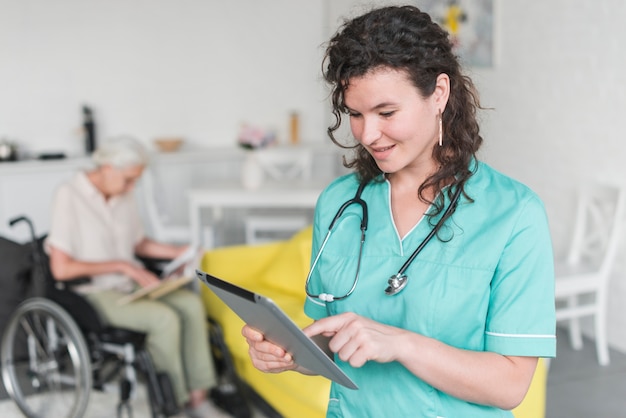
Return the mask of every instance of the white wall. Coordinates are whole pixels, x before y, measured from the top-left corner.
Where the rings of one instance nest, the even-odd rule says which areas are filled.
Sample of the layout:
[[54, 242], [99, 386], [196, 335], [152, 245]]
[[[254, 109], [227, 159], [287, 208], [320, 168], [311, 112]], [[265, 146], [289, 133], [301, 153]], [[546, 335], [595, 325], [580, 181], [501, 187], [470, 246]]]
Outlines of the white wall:
[[[80, 124], [79, 104], [86, 102], [94, 106], [103, 135], [129, 131], [148, 140], [156, 135], [183, 135], [199, 146], [227, 145], [233, 143], [239, 123], [244, 120], [285, 128], [290, 109], [301, 110], [305, 140], [323, 140], [328, 116], [324, 106], [325, 92], [319, 80], [321, 44], [336, 27], [340, 15], [360, 9], [360, 5], [392, 3], [388, 1], [331, 0], [301, 1], [277, 0], [261, 2], [246, 0], [215, 2], [199, 0], [119, 0], [83, 2], [79, 0], [0, 0], [0, 133], [20, 140], [34, 148], [82, 150], [75, 131]], [[489, 69], [468, 69], [480, 89], [484, 106], [494, 109], [482, 112], [485, 143], [480, 156], [497, 168], [531, 186], [543, 199], [549, 213], [556, 255], [563, 254], [568, 243], [576, 185], [595, 174], [626, 182], [626, 144], [622, 128], [626, 104], [626, 3], [622, 0], [554, 0], [543, 2], [496, 0], [496, 67]], [[609, 335], [612, 345], [626, 351], [626, 263], [621, 262], [612, 282]]]
[[[498, 65], [490, 70], [473, 71], [482, 93], [483, 104], [496, 110], [483, 112], [485, 144], [482, 154], [483, 158], [499, 169], [525, 182], [538, 192], [545, 202], [550, 219], [555, 251], [558, 257], [564, 253], [570, 238], [576, 186], [581, 182], [596, 175], [626, 184], [626, 139], [622, 125], [626, 108], [626, 25], [626, 3], [622, 0], [552, 0], [548, 2], [531, 2], [519, 0], [497, 1]], [[609, 341], [615, 347], [626, 351], [626, 286], [626, 250], [621, 250], [620, 259], [611, 283], [609, 317]]]
[[553, 0], [549, 2], [503, 1], [498, 3], [498, 65], [493, 69], [473, 72], [481, 90], [484, 105], [496, 110], [483, 112], [485, 140], [483, 157], [499, 168], [526, 182], [539, 192], [549, 206], [557, 248], [561, 249], [566, 245], [567, 223], [575, 188], [580, 181], [595, 175], [626, 180], [626, 167], [623, 163], [626, 152], [620, 121], [626, 108], [626, 55], [623, 51], [626, 29], [622, 23], [626, 17], [626, 3], [621, 0]]
[[188, 0], [102, 0], [85, 2], [81, 0], [0, 0], [0, 138], [6, 136], [35, 151], [57, 149], [73, 154], [82, 153], [80, 107], [84, 103], [94, 106], [100, 137], [129, 132], [147, 141], [159, 136], [184, 136], [193, 146], [221, 146], [233, 144], [240, 124], [246, 122], [277, 130], [284, 140], [287, 131], [289, 114], [293, 110], [300, 112], [303, 141], [317, 142], [324, 136], [324, 93], [318, 77], [324, 23], [322, 1], [303, 1], [277, 0], [262, 2], [251, 0], [220, 1]]

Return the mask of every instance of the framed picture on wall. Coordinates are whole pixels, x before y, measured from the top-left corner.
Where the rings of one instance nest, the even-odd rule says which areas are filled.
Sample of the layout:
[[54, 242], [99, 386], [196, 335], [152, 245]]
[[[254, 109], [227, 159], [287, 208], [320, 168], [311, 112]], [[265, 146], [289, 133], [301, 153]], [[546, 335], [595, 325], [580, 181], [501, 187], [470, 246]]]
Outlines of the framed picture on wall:
[[429, 13], [433, 19], [448, 31], [456, 52], [464, 64], [471, 67], [494, 67], [494, 4], [495, 0], [416, 0], [417, 6], [422, 10]]

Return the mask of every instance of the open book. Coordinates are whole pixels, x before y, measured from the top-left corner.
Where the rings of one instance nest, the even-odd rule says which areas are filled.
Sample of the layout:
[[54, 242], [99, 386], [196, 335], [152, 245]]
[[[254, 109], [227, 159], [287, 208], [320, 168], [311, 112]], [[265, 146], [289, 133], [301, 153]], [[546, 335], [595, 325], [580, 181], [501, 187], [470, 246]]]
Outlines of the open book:
[[[123, 297], [118, 300], [118, 304], [123, 305], [144, 297], [152, 299], [156, 299], [177, 289], [191, 282], [194, 277], [194, 270], [199, 261], [200, 252], [198, 247], [190, 246], [185, 252], [169, 263], [163, 269], [161, 275], [162, 279], [160, 282], [150, 286], [142, 287]], [[180, 270], [183, 270], [182, 276], [175, 273]]]
[[144, 297], [147, 297], [151, 299], [156, 299], [177, 289], [187, 284], [193, 280], [193, 276], [183, 276], [179, 277], [169, 277], [162, 280], [154, 285], [142, 287], [131, 293], [117, 300], [119, 305], [123, 305]]

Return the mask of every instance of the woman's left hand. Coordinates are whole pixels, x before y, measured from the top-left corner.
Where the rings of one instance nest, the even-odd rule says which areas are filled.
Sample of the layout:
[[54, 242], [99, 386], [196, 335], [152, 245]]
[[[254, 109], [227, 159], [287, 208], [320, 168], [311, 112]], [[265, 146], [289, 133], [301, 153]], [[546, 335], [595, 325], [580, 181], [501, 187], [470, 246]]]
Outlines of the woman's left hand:
[[320, 319], [303, 330], [310, 337], [320, 334], [330, 338], [329, 348], [338, 355], [341, 360], [348, 362], [354, 367], [361, 367], [368, 361], [375, 361], [381, 363], [386, 363], [396, 360], [394, 347], [400, 346], [402, 337], [407, 331], [379, 323], [353, 313], [344, 313], [337, 315]]

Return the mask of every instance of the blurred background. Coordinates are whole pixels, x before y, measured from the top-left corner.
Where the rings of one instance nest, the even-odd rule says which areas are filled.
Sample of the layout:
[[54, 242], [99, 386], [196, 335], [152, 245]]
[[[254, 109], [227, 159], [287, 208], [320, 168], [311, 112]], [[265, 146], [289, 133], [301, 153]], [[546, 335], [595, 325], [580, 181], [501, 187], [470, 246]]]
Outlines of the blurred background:
[[[325, 132], [330, 120], [325, 87], [320, 75], [323, 44], [345, 16], [353, 15], [372, 5], [398, 2], [345, 0], [268, 1], [136, 0], [83, 1], [79, 0], [0, 0], [0, 139], [14, 145], [21, 160], [49, 154], [62, 154], [71, 159], [85, 157], [83, 105], [91, 109], [99, 138], [125, 133], [137, 136], [156, 152], [153, 140], [164, 137], [184, 137], [183, 151], [208, 155], [235, 146], [237, 134], [244, 122], [275, 131], [279, 143], [288, 143], [290, 114], [298, 112], [301, 144], [322, 148], [328, 142]], [[553, 0], [545, 3], [517, 0], [486, 2], [491, 8], [491, 62], [465, 67], [479, 88], [484, 109], [480, 114], [485, 142], [479, 156], [498, 169], [532, 187], [544, 200], [551, 224], [556, 255], [562, 255], [567, 247], [574, 218], [575, 194], [581, 183], [596, 176], [626, 182], [626, 144], [622, 125], [626, 104], [626, 25], [626, 3], [622, 0]], [[622, 246], [611, 283], [608, 330], [611, 347], [626, 352], [626, 292], [624, 253]], [[15, 196], [11, 184], [0, 182], [0, 211]], [[0, 163], [0, 178], [7, 178], [17, 166]], [[436, 7], [436, 1], [416, 1], [412, 3], [425, 8]], [[182, 221], [187, 220], [185, 207], [173, 208]], [[213, 169], [218, 172], [229, 168], [216, 164]]]

